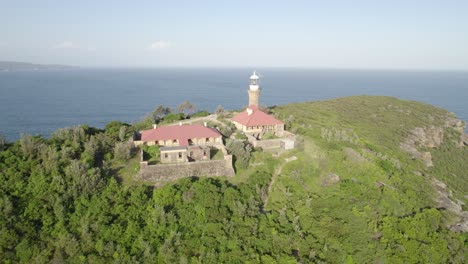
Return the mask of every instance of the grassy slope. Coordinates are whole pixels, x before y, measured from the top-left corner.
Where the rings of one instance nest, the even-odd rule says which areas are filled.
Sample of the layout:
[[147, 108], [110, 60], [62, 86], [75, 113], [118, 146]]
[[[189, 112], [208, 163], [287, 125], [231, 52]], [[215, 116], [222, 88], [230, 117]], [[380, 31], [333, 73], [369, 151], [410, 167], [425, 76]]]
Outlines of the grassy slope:
[[[327, 238], [325, 244], [329, 249], [330, 255], [323, 257], [329, 260], [343, 261], [346, 252], [353, 252], [354, 259], [366, 262], [373, 262], [388, 254], [380, 244], [395, 242], [389, 236], [385, 237], [386, 224], [392, 216], [398, 219], [405, 219], [419, 213], [425, 208], [433, 208], [436, 204], [434, 200], [435, 194], [428, 177], [418, 176], [415, 171], [426, 171], [421, 162], [412, 159], [399, 149], [399, 145], [413, 128], [433, 125], [441, 126], [450, 114], [445, 110], [424, 104], [387, 97], [356, 96], [325, 101], [286, 105], [274, 109], [275, 113], [289, 125], [292, 131], [304, 136], [304, 152], [297, 152], [298, 160], [287, 164], [273, 186], [270, 196], [269, 210], [288, 211], [302, 223], [302, 228], [318, 237]], [[435, 168], [427, 172], [439, 179], [446, 180], [446, 174], [457, 175], [447, 182], [450, 189], [466, 193], [468, 163], [462, 161], [468, 153], [467, 148], [460, 150], [448, 142], [434, 152]], [[332, 173], [340, 176], [340, 183], [326, 187], [321, 182]], [[345, 154], [344, 148], [352, 148], [366, 160], [357, 161]], [[385, 183], [385, 187], [379, 189], [377, 182]], [[451, 156], [451, 162], [440, 153]], [[434, 256], [428, 256], [428, 260], [434, 260]], [[369, 251], [373, 253], [373, 257], [369, 257]]]
[[[294, 104], [276, 107], [273, 111], [279, 118], [285, 121], [288, 129], [305, 138], [301, 148], [276, 158], [267, 153], [255, 152], [248, 168], [238, 170], [235, 178], [222, 178], [236, 185], [246, 182], [252, 175], [260, 171], [274, 172], [276, 167], [283, 166], [282, 171], [275, 179], [268, 197], [268, 216], [273, 222], [279, 221], [287, 227], [295, 226], [290, 236], [298, 238], [293, 243], [302, 254], [309, 254], [310, 258], [338, 264], [352, 259], [357, 263], [372, 263], [380, 261], [387, 263], [423, 262], [443, 263], [448, 254], [458, 251], [463, 255], [451, 257], [455, 260], [466, 258], [466, 251], [446, 248], [459, 248], [465, 238], [440, 227], [449, 218], [448, 214], [430, 209], [436, 207], [435, 196], [429, 177], [419, 176], [417, 172], [428, 174], [446, 182], [457, 198], [466, 191], [468, 163], [464, 162], [468, 154], [468, 149], [457, 149], [449, 140], [440, 148], [432, 150], [435, 168], [428, 169], [419, 161], [412, 159], [400, 149], [399, 145], [414, 127], [442, 126], [450, 114], [445, 110], [425, 104], [388, 97], [356, 96], [324, 101]], [[323, 186], [323, 181], [331, 174], [339, 175], [340, 182], [330, 186]], [[284, 157], [297, 156], [297, 160], [285, 164]], [[344, 149], [352, 149], [358, 158], [351, 157]], [[424, 239], [431, 239], [423, 242], [414, 233], [422, 233]], [[377, 187], [382, 182], [385, 187]]]

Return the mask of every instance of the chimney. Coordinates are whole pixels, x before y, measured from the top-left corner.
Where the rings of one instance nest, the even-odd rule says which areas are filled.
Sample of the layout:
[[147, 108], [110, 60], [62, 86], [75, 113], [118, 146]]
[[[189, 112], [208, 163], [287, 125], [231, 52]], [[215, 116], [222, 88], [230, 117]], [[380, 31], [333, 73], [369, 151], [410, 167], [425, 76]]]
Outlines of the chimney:
[[204, 122], [204, 126], [207, 127], [207, 122]]
[[157, 128], [157, 124], [153, 124], [153, 129], [156, 129]]
[[253, 110], [251, 108], [247, 108], [246, 110], [249, 117], [253, 112]]

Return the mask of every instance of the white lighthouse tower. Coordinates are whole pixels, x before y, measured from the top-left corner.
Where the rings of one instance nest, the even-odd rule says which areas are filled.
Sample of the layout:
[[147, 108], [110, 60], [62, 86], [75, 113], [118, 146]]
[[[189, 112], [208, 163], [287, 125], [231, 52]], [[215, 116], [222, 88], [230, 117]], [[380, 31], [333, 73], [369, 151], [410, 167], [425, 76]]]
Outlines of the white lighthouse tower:
[[257, 75], [255, 71], [254, 71], [252, 75], [250, 77], [250, 83], [248, 92], [249, 98], [249, 106], [256, 106], [258, 109], [259, 105], [259, 101], [260, 89], [261, 91], [259, 84], [259, 76]]

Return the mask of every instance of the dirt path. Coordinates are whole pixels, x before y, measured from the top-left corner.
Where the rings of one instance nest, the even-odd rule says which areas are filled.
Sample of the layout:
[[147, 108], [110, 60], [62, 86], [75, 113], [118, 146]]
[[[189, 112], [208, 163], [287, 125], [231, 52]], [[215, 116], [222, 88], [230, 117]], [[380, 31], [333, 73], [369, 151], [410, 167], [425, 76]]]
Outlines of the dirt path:
[[202, 122], [211, 122], [219, 124], [223, 126], [223, 127], [227, 125], [226, 124], [218, 120], [217, 121], [217, 116], [216, 114], [212, 114], [207, 116], [190, 119], [180, 120], [181, 121], [176, 121], [170, 124], [171, 125], [176, 125], [180, 123], [185, 124], [191, 124], [196, 123], [201, 121]]
[[265, 212], [267, 211], [268, 202], [272, 187], [274, 185], [276, 178], [281, 174], [283, 166], [285, 165], [289, 162], [298, 159], [294, 156], [285, 159], [285, 162], [281, 163], [282, 164], [275, 168], [275, 171], [268, 186], [266, 194], [263, 202], [262, 211]]

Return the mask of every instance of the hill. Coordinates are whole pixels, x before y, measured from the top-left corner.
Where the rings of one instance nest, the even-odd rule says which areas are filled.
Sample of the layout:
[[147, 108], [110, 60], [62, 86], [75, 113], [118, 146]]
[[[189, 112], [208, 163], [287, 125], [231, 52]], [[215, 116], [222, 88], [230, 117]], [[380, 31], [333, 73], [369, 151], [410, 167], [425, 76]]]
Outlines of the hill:
[[57, 130], [49, 139], [25, 136], [13, 143], [0, 145], [0, 208], [0, 259], [12, 262], [89, 262], [227, 263], [467, 263], [467, 215], [468, 149], [463, 133], [463, 124], [452, 113], [429, 105], [387, 97], [356, 96], [325, 101], [294, 104], [274, 107], [270, 110], [286, 123], [287, 128], [302, 137], [296, 150], [276, 156], [256, 150], [252, 152], [247, 167], [236, 163], [237, 175], [232, 178], [186, 178], [156, 189], [127, 178], [137, 172], [138, 158], [125, 140], [136, 130], [152, 125], [149, 119], [133, 125], [111, 121], [104, 131], [84, 126]]
[[0, 61], [0, 71], [22, 71], [43, 70], [65, 70], [76, 69], [79, 67], [73, 66], [60, 65], [50, 64], [36, 64], [25, 62]]

